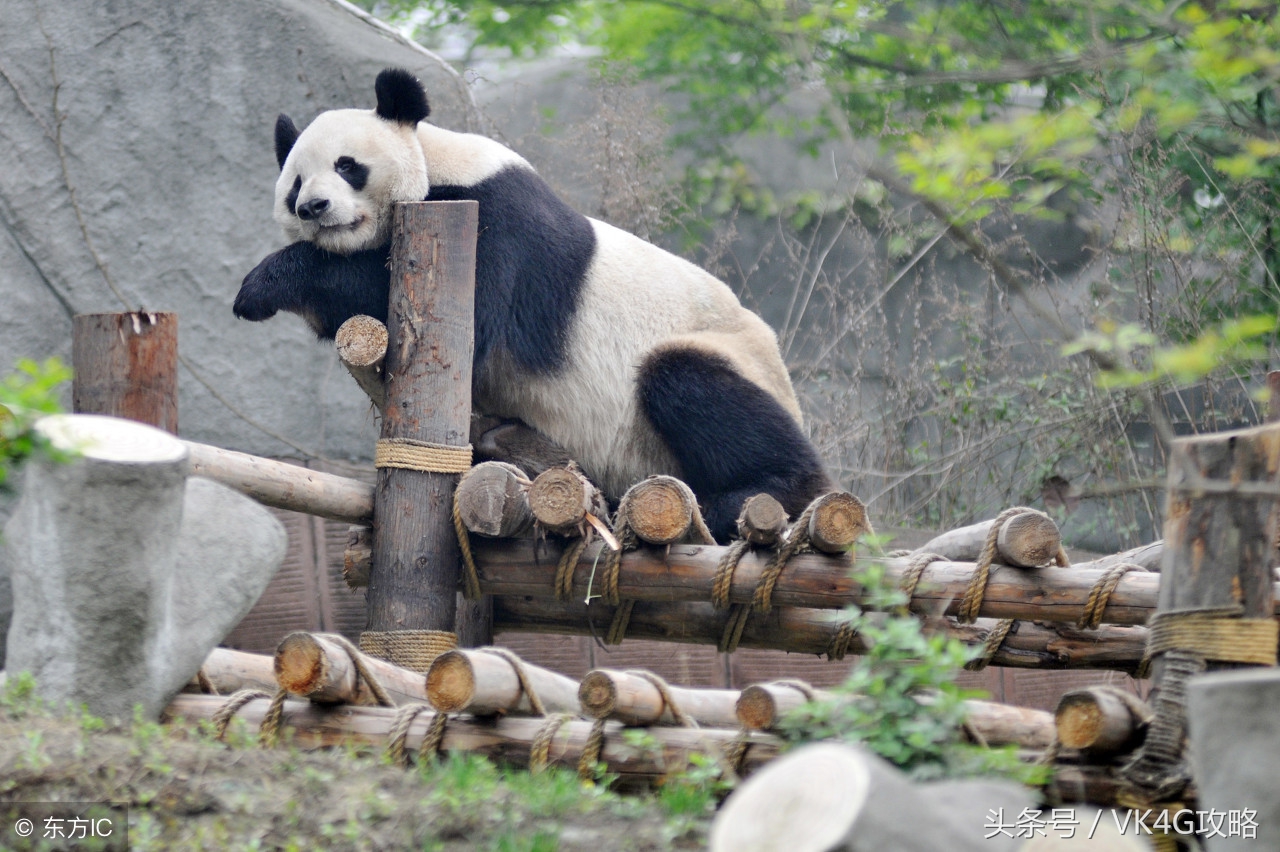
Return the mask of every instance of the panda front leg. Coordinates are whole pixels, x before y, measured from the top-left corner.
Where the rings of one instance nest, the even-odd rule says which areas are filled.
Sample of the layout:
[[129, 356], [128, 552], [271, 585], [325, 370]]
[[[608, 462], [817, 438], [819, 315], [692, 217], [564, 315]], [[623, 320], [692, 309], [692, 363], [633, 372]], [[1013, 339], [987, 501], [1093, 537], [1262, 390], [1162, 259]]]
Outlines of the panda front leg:
[[236, 317], [253, 321], [267, 320], [280, 311], [295, 313], [303, 317], [321, 339], [332, 339], [343, 322], [353, 316], [362, 314], [372, 316], [385, 323], [387, 318], [390, 278], [388, 267], [389, 246], [342, 255], [326, 251], [309, 242], [297, 242], [267, 256], [244, 279], [233, 306]]
[[736, 534], [736, 520], [744, 501], [758, 493], [768, 493], [777, 499], [794, 519], [818, 495], [834, 490], [815, 449], [791, 414], [771, 395], [738, 373], [726, 358], [693, 348], [670, 348], [650, 355], [640, 367], [637, 390], [641, 408], [680, 464], [685, 480], [699, 498], [707, 525], [718, 542], [727, 543]]

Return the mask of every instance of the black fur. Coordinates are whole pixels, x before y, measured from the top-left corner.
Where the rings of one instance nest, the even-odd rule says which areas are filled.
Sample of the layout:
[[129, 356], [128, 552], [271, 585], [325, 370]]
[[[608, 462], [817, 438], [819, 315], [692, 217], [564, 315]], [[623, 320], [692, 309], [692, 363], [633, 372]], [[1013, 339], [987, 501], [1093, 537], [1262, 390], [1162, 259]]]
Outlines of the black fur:
[[344, 256], [328, 252], [308, 242], [298, 242], [269, 255], [245, 277], [233, 307], [234, 314], [241, 319], [256, 321], [267, 320], [280, 310], [300, 314], [322, 339], [332, 339], [343, 322], [354, 315], [365, 314], [386, 322], [388, 309], [389, 272], [387, 268], [387, 248], [367, 250]]
[[288, 115], [281, 113], [277, 119], [274, 132], [274, 146], [279, 168], [283, 169], [287, 157], [297, 140], [299, 132], [291, 119]]
[[[433, 186], [426, 200], [476, 200], [479, 204], [475, 308], [475, 373], [494, 349], [503, 349], [517, 365], [532, 373], [551, 374], [564, 364], [572, 324], [595, 248], [594, 232], [588, 220], [561, 201], [537, 174], [523, 166], [511, 166], [473, 187]], [[389, 245], [346, 258], [320, 250], [309, 243], [297, 243], [266, 258], [245, 278], [234, 307], [237, 317], [261, 321], [281, 310], [325, 319], [316, 329], [321, 338], [330, 339], [344, 320], [359, 313], [386, 320], [390, 278], [387, 266]]]
[[348, 156], [340, 156], [334, 165], [335, 172], [357, 192], [363, 190], [367, 184], [370, 171], [368, 166]]
[[300, 175], [295, 179], [290, 190], [285, 199], [285, 203], [288, 210], [296, 216], [297, 212], [296, 206], [302, 183]]
[[475, 363], [478, 370], [492, 350], [503, 348], [519, 366], [533, 373], [551, 374], [565, 363], [570, 330], [595, 250], [595, 235], [589, 221], [562, 201], [536, 173], [526, 167], [512, 165], [474, 186], [432, 186], [426, 200], [475, 200], [479, 203], [475, 313]]
[[734, 538], [737, 517], [745, 500], [760, 492], [770, 493], [794, 518], [816, 497], [834, 489], [814, 448], [791, 415], [772, 396], [740, 375], [725, 359], [702, 351], [672, 348], [652, 355], [640, 367], [637, 390], [642, 409], [680, 464], [683, 478], [699, 498], [708, 527], [720, 543]]
[[386, 120], [415, 125], [429, 116], [430, 110], [424, 89], [418, 80], [408, 70], [392, 68], [380, 72], [375, 80], [376, 114]]

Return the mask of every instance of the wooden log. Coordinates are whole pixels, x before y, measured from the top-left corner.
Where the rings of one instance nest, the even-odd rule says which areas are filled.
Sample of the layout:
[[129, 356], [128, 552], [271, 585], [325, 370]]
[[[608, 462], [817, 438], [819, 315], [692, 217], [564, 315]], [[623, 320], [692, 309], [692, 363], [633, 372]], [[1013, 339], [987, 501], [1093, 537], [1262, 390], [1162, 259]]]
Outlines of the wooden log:
[[1065, 693], [1060, 699], [1054, 713], [1054, 722], [1059, 740], [1064, 747], [1099, 754], [1113, 755], [1130, 751], [1140, 743], [1150, 718], [1150, 712], [1138, 712], [1140, 699], [1133, 695], [1131, 700], [1120, 695], [1116, 689], [1101, 687], [1089, 687]]
[[[399, 203], [395, 208], [392, 239], [388, 353], [386, 358], [387, 392], [380, 444], [408, 440], [452, 447], [467, 446], [470, 426], [475, 254], [478, 204], [467, 201]], [[418, 470], [384, 464], [379, 470], [375, 498], [373, 565], [366, 601], [368, 632], [454, 631], [462, 557], [452, 522], [452, 500], [458, 474]]]
[[1160, 572], [1164, 551], [1164, 543], [1162, 539], [1157, 541], [1121, 552], [1085, 562], [1076, 563], [1073, 568], [1084, 570], [1104, 570], [1123, 563], [1135, 564], [1151, 572]]
[[432, 706], [443, 712], [482, 715], [515, 713], [529, 715], [539, 713], [521, 682], [521, 673], [529, 687], [537, 696], [546, 713], [578, 713], [578, 681], [548, 670], [489, 650], [458, 650], [443, 653], [432, 663], [425, 680], [427, 697]]
[[[967, 729], [983, 743], [993, 746], [1012, 744], [1035, 749], [1047, 748], [1054, 740], [1054, 716], [1044, 711], [983, 700], [967, 700]], [[800, 707], [809, 700], [804, 690], [783, 682], [750, 685], [742, 690], [735, 709], [739, 725], [747, 730], [774, 730], [782, 717]], [[834, 700], [834, 693], [822, 690], [811, 690], [807, 693], [817, 701]]]
[[[992, 658], [991, 665], [1035, 669], [1102, 669], [1132, 673], [1140, 666], [1148, 633], [1144, 627], [1103, 627], [1090, 632], [1063, 625], [1054, 626], [1019, 621]], [[577, 598], [566, 604], [551, 599], [520, 596], [494, 598], [495, 633], [522, 632], [599, 636], [608, 628], [614, 609], [597, 603], [586, 605]], [[747, 620], [739, 646], [820, 655], [827, 654], [843, 620], [839, 611], [775, 607], [766, 615], [754, 614]], [[717, 644], [721, 639], [729, 614], [704, 602], [635, 602], [627, 628], [627, 637], [692, 644]], [[930, 627], [972, 645], [983, 642], [997, 622], [988, 618], [969, 625], [959, 625], [952, 621], [930, 622]], [[854, 655], [866, 650], [857, 636], [846, 652]]]
[[[599, 760], [620, 783], [653, 783], [690, 765], [690, 756], [727, 748], [740, 736], [740, 731], [719, 729], [655, 728], [652, 733], [656, 749], [634, 749], [621, 736], [622, 726], [613, 722], [607, 724]], [[281, 740], [283, 746], [306, 748], [326, 748], [342, 745], [366, 745], [380, 749], [385, 745], [397, 711], [389, 708], [321, 705], [298, 701], [285, 701], [280, 722], [292, 735]], [[482, 755], [502, 763], [528, 766], [531, 743], [547, 723], [544, 719], [510, 716], [491, 718], [450, 718], [445, 726], [442, 748], [445, 753], [465, 752]], [[563, 724], [552, 739], [549, 752], [550, 764], [575, 768], [588, 741], [594, 723], [570, 719]], [[226, 702], [221, 696], [179, 695], [165, 708], [165, 721], [198, 721], [210, 719]], [[780, 742], [770, 735], [756, 733], [748, 737], [742, 765], [744, 775], [777, 756]], [[406, 751], [416, 752], [433, 719], [432, 712], [421, 712], [408, 728]], [[271, 704], [267, 698], [250, 701], [237, 714], [251, 729], [258, 729]]]
[[73, 368], [72, 407], [74, 412], [115, 416], [150, 424], [173, 434], [178, 433], [178, 316], [172, 312], [141, 312], [83, 314], [73, 317], [72, 364]]
[[871, 530], [864, 505], [859, 499], [846, 492], [832, 492], [821, 497], [815, 502], [808, 526], [809, 543], [818, 551], [829, 554], [841, 554], [852, 548], [858, 537]]
[[386, 401], [383, 366], [387, 351], [388, 335], [386, 326], [376, 318], [365, 315], [357, 315], [346, 320], [338, 329], [335, 336], [335, 348], [340, 361], [361, 389], [367, 394], [374, 405], [380, 412], [384, 410]]
[[184, 688], [185, 692], [206, 693], [206, 685], [214, 690], [213, 694], [228, 695], [242, 689], [251, 688], [271, 691], [277, 687], [272, 656], [245, 652], [219, 647], [211, 651], [195, 677]]
[[527, 494], [531, 482], [518, 467], [504, 462], [488, 461], [474, 466], [460, 481], [455, 496], [461, 520], [469, 531], [478, 535], [499, 538], [525, 537], [533, 534], [535, 519], [529, 506]]
[[[577, 694], [583, 713], [594, 718], [613, 718], [627, 725], [645, 726], [657, 724], [666, 725], [680, 724], [686, 719], [703, 726], [732, 728], [738, 723], [734, 709], [739, 693], [736, 689], [697, 689], [666, 685], [661, 689], [647, 673], [606, 669], [593, 669], [583, 679]], [[664, 697], [663, 688], [670, 700]]]
[[[997, 563], [1018, 567], [1037, 567], [1052, 562], [1061, 547], [1061, 535], [1057, 524], [1045, 514], [1028, 510], [1009, 518], [1001, 524], [997, 539]], [[973, 561], [978, 559], [995, 519], [991, 519], [943, 533], [918, 548], [917, 552], [937, 553], [953, 561]]]
[[476, 461], [500, 461], [515, 465], [531, 479], [552, 467], [567, 467], [572, 460], [567, 451], [555, 442], [518, 420], [510, 420], [473, 414], [471, 426], [471, 438]]
[[373, 516], [373, 486], [353, 479], [310, 469], [296, 465], [188, 441], [183, 441], [189, 452], [190, 474], [208, 478], [241, 492], [267, 506], [303, 512], [350, 524], [369, 525]]
[[738, 536], [756, 546], [771, 546], [778, 542], [787, 526], [788, 518], [785, 510], [777, 499], [768, 494], [761, 493], [753, 496], [744, 503], [740, 516], [737, 521]]
[[742, 690], [735, 706], [735, 714], [740, 726], [747, 730], [769, 731], [775, 728], [782, 717], [812, 700], [824, 701], [832, 699], [832, 693], [822, 690], [806, 690], [796, 686], [776, 682], [750, 685]]
[[634, 484], [625, 494], [619, 506], [619, 522], [625, 522], [641, 541], [660, 546], [687, 540], [692, 534], [699, 543], [714, 543], [694, 529], [694, 514], [697, 510], [697, 501], [690, 487], [673, 476], [654, 475]]
[[574, 466], [567, 468], [552, 468], [538, 475], [529, 488], [527, 498], [529, 507], [537, 522], [550, 532], [570, 536], [580, 536], [584, 534], [588, 513], [603, 518], [607, 513], [606, 505], [600, 491]]
[[[380, 703], [367, 680], [359, 675], [355, 662], [345, 647], [330, 635], [296, 632], [285, 637], [278, 646], [274, 658], [275, 678], [279, 685], [293, 694], [320, 703], [345, 703], [363, 705], [376, 705]], [[428, 697], [421, 674], [358, 652], [361, 663], [395, 704], [426, 701]]]
[[[1080, 619], [1092, 590], [1104, 572], [1048, 567], [1035, 569], [992, 571], [979, 614], [984, 617], [1076, 623]], [[662, 551], [643, 548], [624, 554], [619, 580], [621, 599], [660, 601], [709, 600], [723, 547], [676, 544]], [[552, 541], [538, 550], [532, 542], [479, 540], [472, 542], [484, 591], [490, 594], [536, 596], [551, 595], [561, 544]], [[773, 605], [827, 608], [838, 608], [861, 603], [862, 588], [850, 574], [853, 565], [849, 558], [797, 553], [782, 572], [773, 591]], [[971, 563], [935, 562], [925, 567], [910, 606], [911, 612], [926, 616], [957, 613], [975, 566]], [[1103, 614], [1103, 624], [1142, 625], [1154, 612], [1159, 575], [1131, 572], [1120, 579]], [[739, 560], [728, 594], [731, 603], [749, 603], [772, 554], [749, 551]], [[598, 545], [585, 548], [574, 575], [573, 596], [584, 598], [597, 557]], [[889, 583], [899, 583], [910, 562], [906, 559], [883, 559]]]

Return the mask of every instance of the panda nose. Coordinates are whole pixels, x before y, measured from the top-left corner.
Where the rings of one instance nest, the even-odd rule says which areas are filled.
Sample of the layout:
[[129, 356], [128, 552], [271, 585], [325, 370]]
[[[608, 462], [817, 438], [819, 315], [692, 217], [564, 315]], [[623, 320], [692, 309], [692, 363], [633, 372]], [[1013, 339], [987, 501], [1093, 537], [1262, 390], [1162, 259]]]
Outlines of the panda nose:
[[296, 213], [299, 218], [303, 220], [311, 220], [319, 218], [329, 207], [329, 200], [321, 198], [314, 198], [296, 206]]

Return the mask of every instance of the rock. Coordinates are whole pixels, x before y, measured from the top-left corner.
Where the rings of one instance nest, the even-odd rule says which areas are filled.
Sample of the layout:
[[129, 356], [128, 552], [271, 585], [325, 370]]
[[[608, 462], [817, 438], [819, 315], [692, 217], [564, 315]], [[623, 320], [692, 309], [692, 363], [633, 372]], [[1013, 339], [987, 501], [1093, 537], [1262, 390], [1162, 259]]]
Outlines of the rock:
[[1280, 718], [1275, 711], [1280, 704], [1280, 671], [1276, 667], [1217, 672], [1196, 677], [1188, 684], [1187, 709], [1192, 774], [1198, 794], [1197, 807], [1203, 813], [1214, 811], [1221, 816], [1221, 830], [1208, 832], [1202, 842], [1210, 852], [1222, 850], [1280, 848], [1280, 790], [1275, 783], [1276, 768], [1280, 763]]
[[711, 829], [711, 852], [828, 852], [835, 849], [844, 852], [938, 852], [996, 852], [1016, 849], [1022, 841], [998, 832], [990, 815], [1002, 813], [1004, 821], [1013, 822], [1023, 809], [1036, 807], [1032, 793], [1017, 784], [989, 779], [913, 784], [902, 772], [864, 749], [839, 743], [821, 743], [801, 747], [755, 773], [725, 801]]
[[66, 464], [37, 460], [27, 465], [23, 496], [4, 533], [12, 572], [14, 615], [9, 629], [7, 671], [31, 671], [42, 697], [54, 703], [84, 703], [95, 715], [127, 720], [139, 704], [148, 718], [156, 718], [173, 694], [192, 677], [207, 654], [247, 612], [281, 564], [287, 542], [283, 527], [264, 507], [216, 483], [187, 477], [186, 446], [163, 431], [129, 421], [90, 415], [62, 415], [41, 420], [37, 427], [57, 445], [78, 447], [81, 456]]

